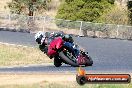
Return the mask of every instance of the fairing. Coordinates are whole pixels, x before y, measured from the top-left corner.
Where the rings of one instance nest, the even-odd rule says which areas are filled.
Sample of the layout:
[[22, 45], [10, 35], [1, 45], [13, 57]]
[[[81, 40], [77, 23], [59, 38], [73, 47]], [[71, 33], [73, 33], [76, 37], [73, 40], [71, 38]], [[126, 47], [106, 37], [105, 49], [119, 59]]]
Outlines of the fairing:
[[57, 50], [61, 48], [63, 45], [63, 41], [61, 37], [58, 37], [56, 38], [52, 41], [48, 47], [48, 54], [49, 56], [53, 56], [57, 54]]

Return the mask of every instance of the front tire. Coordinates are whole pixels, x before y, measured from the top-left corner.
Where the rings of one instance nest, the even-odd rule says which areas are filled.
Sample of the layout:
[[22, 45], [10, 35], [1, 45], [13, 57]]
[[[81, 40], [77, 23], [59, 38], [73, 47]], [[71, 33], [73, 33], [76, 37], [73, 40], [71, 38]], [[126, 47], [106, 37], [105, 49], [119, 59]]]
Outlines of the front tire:
[[93, 65], [93, 61], [90, 55], [89, 58], [88, 58], [85, 66], [92, 66]]
[[56, 67], [60, 67], [62, 65], [62, 61], [57, 57], [54, 57], [54, 64]]

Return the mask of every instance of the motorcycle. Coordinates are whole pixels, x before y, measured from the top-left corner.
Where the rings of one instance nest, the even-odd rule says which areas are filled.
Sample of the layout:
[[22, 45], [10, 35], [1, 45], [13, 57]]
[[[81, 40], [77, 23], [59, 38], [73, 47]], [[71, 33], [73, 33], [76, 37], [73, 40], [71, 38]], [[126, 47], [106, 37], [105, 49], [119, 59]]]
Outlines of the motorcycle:
[[66, 47], [64, 43], [66, 42], [61, 38], [63, 37], [57, 37], [53, 39], [47, 47], [47, 53], [46, 51], [47, 55], [51, 58], [54, 58], [54, 64], [56, 67], [60, 67], [62, 64], [63, 63], [68, 64], [72, 66], [77, 67], [81, 65], [82, 66], [92, 66], [93, 62], [92, 58], [88, 55], [89, 54], [82, 51], [80, 51], [79, 55], [76, 57], [71, 50], [67, 47]]

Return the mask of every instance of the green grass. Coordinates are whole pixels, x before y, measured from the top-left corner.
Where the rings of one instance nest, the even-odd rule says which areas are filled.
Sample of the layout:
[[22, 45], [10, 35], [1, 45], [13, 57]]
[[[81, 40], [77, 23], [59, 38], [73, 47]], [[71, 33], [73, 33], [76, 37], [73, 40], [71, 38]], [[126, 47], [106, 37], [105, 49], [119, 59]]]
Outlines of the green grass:
[[23, 85], [10, 85], [0, 86], [0, 88], [132, 88], [132, 84], [86, 84], [82, 86], [81, 86], [74, 82], [70, 83], [72, 82], [67, 82], [63, 84], [64, 83], [49, 83], [45, 82], [47, 83], [39, 83], [35, 84]]
[[52, 62], [50, 59], [37, 48], [24, 47], [16, 46], [12, 46], [8, 45], [0, 44], [0, 66], [4, 66], [19, 65], [23, 65], [32, 64], [36, 64], [47, 63]]

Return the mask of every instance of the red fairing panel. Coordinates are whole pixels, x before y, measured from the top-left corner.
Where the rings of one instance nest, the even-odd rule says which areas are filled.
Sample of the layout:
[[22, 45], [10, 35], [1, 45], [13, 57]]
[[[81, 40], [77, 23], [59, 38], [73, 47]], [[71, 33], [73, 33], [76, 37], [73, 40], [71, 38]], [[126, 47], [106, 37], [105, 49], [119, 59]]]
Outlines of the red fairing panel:
[[48, 55], [52, 56], [58, 53], [56, 51], [55, 49], [60, 49], [62, 47], [63, 43], [63, 41], [61, 37], [58, 37], [54, 39], [50, 44], [48, 48]]

